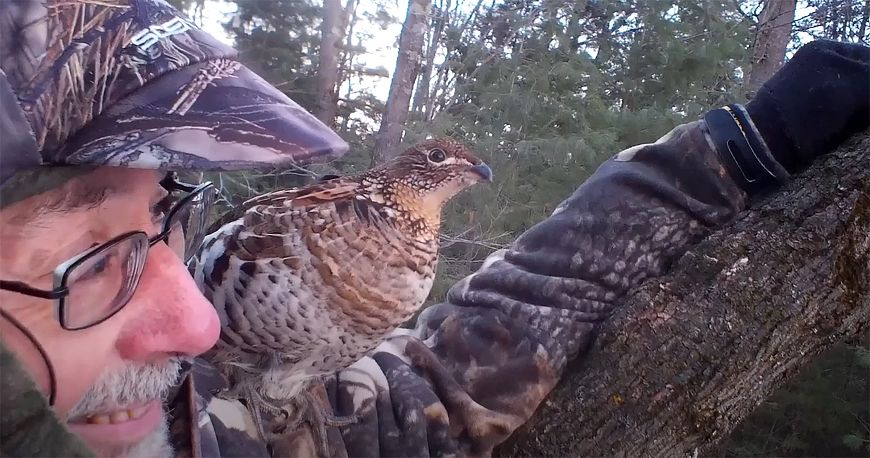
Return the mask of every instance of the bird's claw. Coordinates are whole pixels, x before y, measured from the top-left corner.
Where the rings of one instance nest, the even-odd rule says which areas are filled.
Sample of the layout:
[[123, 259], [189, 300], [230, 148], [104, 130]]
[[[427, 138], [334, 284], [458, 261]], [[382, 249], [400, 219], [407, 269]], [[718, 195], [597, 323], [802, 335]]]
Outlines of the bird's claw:
[[323, 421], [326, 426], [333, 427], [343, 427], [358, 423], [359, 422], [359, 418], [356, 414], [352, 414], [347, 416], [336, 416], [328, 413], [324, 413], [323, 417]]

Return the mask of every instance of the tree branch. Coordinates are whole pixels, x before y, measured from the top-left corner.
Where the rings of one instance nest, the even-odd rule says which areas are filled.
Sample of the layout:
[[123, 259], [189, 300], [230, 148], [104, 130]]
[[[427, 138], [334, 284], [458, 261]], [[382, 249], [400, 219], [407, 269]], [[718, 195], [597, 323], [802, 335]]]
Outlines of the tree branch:
[[501, 456], [691, 456], [707, 454], [782, 383], [833, 343], [858, 336], [867, 330], [870, 312], [870, 137], [862, 136], [820, 160], [775, 193], [760, 199], [728, 226], [717, 231], [676, 262], [669, 275], [648, 281], [629, 297], [604, 326], [587, 355], [568, 366], [560, 384], [537, 411], [535, 417], [496, 451]]

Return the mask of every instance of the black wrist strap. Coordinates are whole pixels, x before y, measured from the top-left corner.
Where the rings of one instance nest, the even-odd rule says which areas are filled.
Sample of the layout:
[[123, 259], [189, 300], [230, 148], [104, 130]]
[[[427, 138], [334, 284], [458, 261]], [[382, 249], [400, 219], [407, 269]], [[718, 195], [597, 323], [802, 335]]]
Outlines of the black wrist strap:
[[725, 107], [710, 111], [704, 117], [710, 137], [720, 158], [732, 177], [740, 187], [749, 193], [754, 194], [768, 187], [781, 184], [788, 175], [783, 168], [772, 156], [757, 133], [742, 106], [736, 104], [732, 104]]

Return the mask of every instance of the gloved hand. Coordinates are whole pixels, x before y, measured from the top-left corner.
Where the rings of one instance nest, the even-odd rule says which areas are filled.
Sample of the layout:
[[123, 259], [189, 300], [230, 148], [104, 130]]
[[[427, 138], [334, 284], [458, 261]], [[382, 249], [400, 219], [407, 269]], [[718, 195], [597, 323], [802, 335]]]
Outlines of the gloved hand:
[[793, 173], [812, 162], [815, 158], [830, 151], [853, 134], [870, 127], [870, 47], [818, 39], [802, 46], [784, 66], [760, 88], [755, 97], [746, 105], [746, 109], [774, 157], [787, 170]]

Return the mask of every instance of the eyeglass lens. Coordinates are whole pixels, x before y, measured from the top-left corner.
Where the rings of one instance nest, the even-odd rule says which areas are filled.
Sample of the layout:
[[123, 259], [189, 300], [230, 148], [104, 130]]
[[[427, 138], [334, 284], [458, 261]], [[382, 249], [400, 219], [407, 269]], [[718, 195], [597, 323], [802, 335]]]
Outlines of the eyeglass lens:
[[136, 287], [143, 267], [149, 240], [144, 236], [126, 238], [95, 253], [70, 269], [67, 274], [66, 285], [69, 289], [69, 294], [63, 300], [61, 321], [67, 329], [78, 329], [92, 325], [112, 315], [128, 301]]
[[[71, 268], [67, 273], [65, 286], [69, 288], [70, 294], [62, 300], [61, 321], [66, 329], [79, 329], [93, 325], [113, 315], [129, 301], [136, 289], [145, 264], [149, 243], [148, 238], [143, 234], [139, 233], [102, 248]], [[214, 198], [214, 188], [207, 188], [202, 192], [183, 200], [171, 210], [164, 228], [170, 231], [165, 242], [186, 263], [202, 243], [209, 210]]]
[[209, 188], [193, 196], [173, 211], [170, 217], [169, 223], [170, 233], [167, 242], [185, 263], [196, 253], [203, 240], [208, 214], [214, 198], [214, 188]]

